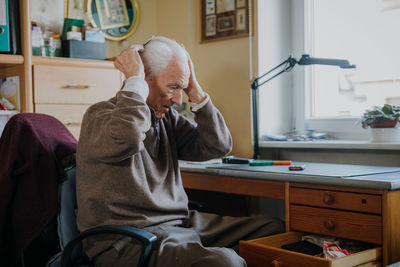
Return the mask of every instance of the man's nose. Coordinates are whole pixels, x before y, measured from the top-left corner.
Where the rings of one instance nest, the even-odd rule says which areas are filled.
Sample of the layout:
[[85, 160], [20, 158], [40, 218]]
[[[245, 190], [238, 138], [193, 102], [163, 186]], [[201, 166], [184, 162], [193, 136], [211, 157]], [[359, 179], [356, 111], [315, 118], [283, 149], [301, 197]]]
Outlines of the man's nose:
[[174, 104], [179, 106], [182, 105], [182, 90], [177, 90], [173, 95], [171, 99], [171, 100]]

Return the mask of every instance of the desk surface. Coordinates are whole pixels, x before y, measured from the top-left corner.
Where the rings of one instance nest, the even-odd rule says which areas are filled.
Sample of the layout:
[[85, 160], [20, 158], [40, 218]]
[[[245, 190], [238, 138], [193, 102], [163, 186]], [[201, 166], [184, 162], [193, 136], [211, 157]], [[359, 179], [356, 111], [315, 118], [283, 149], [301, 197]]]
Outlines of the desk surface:
[[400, 167], [369, 166], [365, 165], [337, 164], [320, 163], [298, 162], [294, 162], [295, 165], [305, 165], [305, 171], [289, 171], [287, 166], [262, 166], [264, 167], [233, 164], [202, 164], [196, 163], [180, 162], [181, 171], [216, 175], [240, 177], [276, 181], [283, 181], [305, 183], [354, 187], [375, 189], [394, 190], [400, 189]]

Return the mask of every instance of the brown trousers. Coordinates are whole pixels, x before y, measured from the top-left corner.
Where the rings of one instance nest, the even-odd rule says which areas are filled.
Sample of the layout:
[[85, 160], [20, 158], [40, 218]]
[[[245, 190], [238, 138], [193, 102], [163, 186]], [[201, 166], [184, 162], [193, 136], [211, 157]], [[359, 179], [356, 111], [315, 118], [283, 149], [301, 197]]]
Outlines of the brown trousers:
[[[245, 262], [235, 251], [238, 247], [238, 240], [247, 240], [278, 233], [285, 231], [283, 221], [262, 216], [244, 217], [238, 217], [222, 216], [214, 214], [191, 211], [190, 219], [181, 226], [177, 226], [161, 225], [148, 227], [144, 229], [156, 235], [158, 239], [153, 246], [148, 267], [187, 267], [191, 266], [195, 267], [206, 266], [204, 267], [246, 266]], [[139, 246], [133, 242], [132, 243], [130, 238], [125, 237], [118, 240], [109, 248], [95, 258], [94, 261], [96, 267], [130, 267], [136, 266], [140, 251]]]

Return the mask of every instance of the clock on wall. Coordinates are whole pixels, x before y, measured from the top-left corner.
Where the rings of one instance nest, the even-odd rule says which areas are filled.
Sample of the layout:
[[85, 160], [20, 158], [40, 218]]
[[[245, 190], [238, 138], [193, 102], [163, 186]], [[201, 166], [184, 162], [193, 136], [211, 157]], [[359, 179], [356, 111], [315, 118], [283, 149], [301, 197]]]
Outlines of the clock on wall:
[[87, 5], [87, 12], [91, 23], [105, 33], [105, 37], [110, 40], [124, 40], [135, 32], [139, 23], [139, 19], [140, 15], [137, 0], [88, 0]]

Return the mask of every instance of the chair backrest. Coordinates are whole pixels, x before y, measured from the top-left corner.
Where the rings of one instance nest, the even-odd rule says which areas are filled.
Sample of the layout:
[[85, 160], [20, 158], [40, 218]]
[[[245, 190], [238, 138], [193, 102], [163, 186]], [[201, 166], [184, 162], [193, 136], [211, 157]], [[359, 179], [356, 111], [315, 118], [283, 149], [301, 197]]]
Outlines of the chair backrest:
[[[79, 231], [76, 223], [77, 211], [76, 188], [76, 166], [74, 160], [69, 166], [65, 168], [66, 179], [60, 184], [59, 189], [59, 200], [60, 210], [57, 218], [58, 222], [58, 233], [60, 244], [62, 250], [66, 247], [68, 243], [79, 235]], [[61, 266], [61, 252], [56, 255], [47, 263], [46, 267], [57, 267]], [[78, 244], [76, 248], [74, 249], [72, 258], [77, 259], [85, 257], [81, 244]], [[81, 266], [91, 266], [90, 262], [85, 264]]]
[[66, 167], [66, 180], [60, 184], [60, 210], [58, 218], [60, 245], [62, 249], [74, 238], [79, 235], [79, 231], [77, 227], [76, 220], [77, 212], [76, 189], [76, 166]]

